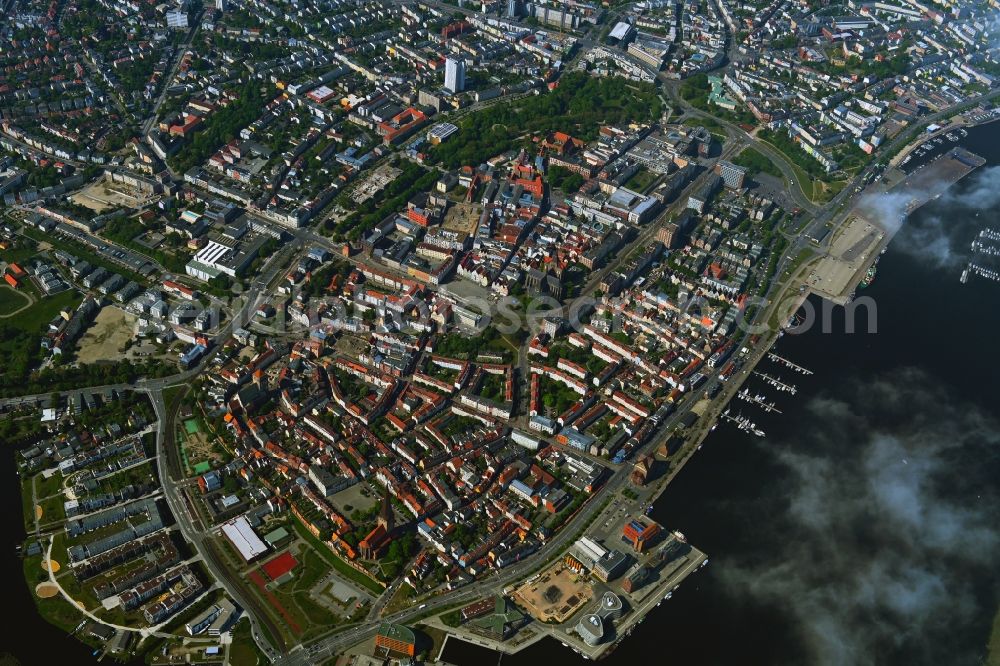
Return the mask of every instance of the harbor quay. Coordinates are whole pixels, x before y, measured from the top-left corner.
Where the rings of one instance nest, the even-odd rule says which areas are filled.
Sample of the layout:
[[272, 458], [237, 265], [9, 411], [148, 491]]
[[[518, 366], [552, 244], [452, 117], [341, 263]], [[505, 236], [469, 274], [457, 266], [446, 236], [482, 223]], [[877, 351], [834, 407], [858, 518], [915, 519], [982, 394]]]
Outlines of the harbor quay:
[[524, 581], [504, 589], [502, 595], [484, 597], [454, 612], [449, 622], [448, 614], [430, 618], [424, 624], [466, 642], [507, 654], [516, 654], [549, 636], [588, 659], [599, 659], [614, 650], [653, 609], [671, 598], [683, 581], [708, 563], [708, 555], [686, 542], [684, 535], [678, 532], [666, 532], [661, 525], [648, 518], [626, 517], [619, 542], [586, 536], [573, 543], [564, 555]]
[[906, 216], [945, 193], [953, 185], [985, 163], [984, 159], [961, 147], [952, 147], [929, 161], [908, 171], [901, 167], [889, 169], [883, 182], [860, 197], [856, 205], [847, 212], [844, 224], [834, 233], [828, 252], [814, 265], [804, 282], [811, 291], [840, 305], [850, 302], [856, 286], [867, 277], [874, 275], [873, 267], [881, 254], [904, 223]]

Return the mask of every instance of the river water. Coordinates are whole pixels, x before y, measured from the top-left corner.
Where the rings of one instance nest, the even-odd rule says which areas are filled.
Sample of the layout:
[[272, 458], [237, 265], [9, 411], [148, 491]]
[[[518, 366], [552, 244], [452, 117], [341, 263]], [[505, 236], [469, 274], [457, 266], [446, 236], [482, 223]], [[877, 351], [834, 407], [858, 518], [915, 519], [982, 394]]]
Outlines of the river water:
[[[998, 596], [1000, 441], [997, 406], [1000, 359], [995, 331], [1000, 330], [1000, 284], [977, 279], [960, 286], [958, 279], [973, 235], [986, 224], [1000, 228], [1000, 171], [983, 168], [956, 186], [951, 194], [921, 209], [908, 221], [880, 263], [875, 284], [861, 293], [877, 303], [877, 334], [868, 334], [862, 315], [853, 334], [844, 333], [843, 309], [833, 310], [828, 335], [821, 327], [779, 340], [776, 351], [815, 372], [806, 378], [767, 360], [759, 368], [799, 386], [794, 398], [753, 379], [748, 386], [776, 401], [783, 414], [768, 416], [738, 401], [732, 405], [768, 432], [763, 441], [721, 424], [658, 501], [653, 517], [670, 528], [682, 531], [712, 559], [642, 623], [603, 663], [776, 664], [977, 664], [983, 654]], [[11, 448], [0, 453], [6, 476], [2, 558], [11, 581], [1, 650], [24, 664], [88, 664], [91, 651], [38, 617], [13, 548], [24, 538]], [[503, 661], [527, 665], [585, 663], [570, 651], [549, 639]], [[971, 130], [966, 147], [1000, 165], [1000, 123]], [[461, 666], [497, 663], [497, 654], [451, 639], [443, 658]]]

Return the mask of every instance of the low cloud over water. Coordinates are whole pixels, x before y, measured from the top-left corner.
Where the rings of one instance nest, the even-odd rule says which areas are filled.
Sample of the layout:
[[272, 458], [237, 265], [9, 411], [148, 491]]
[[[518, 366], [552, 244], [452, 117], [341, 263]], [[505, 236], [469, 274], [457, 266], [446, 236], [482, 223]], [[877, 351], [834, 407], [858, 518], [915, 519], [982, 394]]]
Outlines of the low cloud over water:
[[907, 190], [868, 196], [861, 204], [874, 215], [882, 226], [894, 234], [905, 224], [908, 232], [895, 237], [892, 247], [927, 262], [935, 268], [961, 268], [969, 258], [969, 245], [975, 233], [990, 221], [995, 221], [995, 216], [974, 217], [977, 211], [992, 211], [1000, 207], [1000, 166], [979, 168], [956, 187], [950, 189], [930, 204], [927, 213], [914, 218], [905, 217], [906, 207], [915, 194]]
[[855, 381], [848, 400], [819, 395], [807, 406], [817, 427], [799, 433], [796, 440], [759, 442], [760, 455], [774, 456], [787, 473], [776, 496], [773, 487], [762, 507], [774, 513], [760, 516], [761, 538], [774, 541], [784, 561], [732, 561], [715, 570], [732, 592], [786, 609], [818, 665], [859, 666], [881, 664], [978, 664], [985, 651], [985, 642], [998, 597], [997, 565], [1000, 560], [1000, 514], [996, 480], [1000, 471], [1000, 424], [995, 416], [954, 402], [923, 373], [909, 370], [867, 381]]

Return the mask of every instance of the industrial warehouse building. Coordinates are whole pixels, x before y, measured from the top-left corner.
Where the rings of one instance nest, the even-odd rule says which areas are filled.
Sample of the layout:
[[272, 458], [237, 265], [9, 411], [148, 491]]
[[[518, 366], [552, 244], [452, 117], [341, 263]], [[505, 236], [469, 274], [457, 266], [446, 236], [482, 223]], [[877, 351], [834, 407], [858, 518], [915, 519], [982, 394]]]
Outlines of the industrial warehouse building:
[[255, 533], [245, 516], [241, 516], [222, 526], [223, 533], [236, 549], [246, 562], [251, 562], [267, 551], [267, 546]]

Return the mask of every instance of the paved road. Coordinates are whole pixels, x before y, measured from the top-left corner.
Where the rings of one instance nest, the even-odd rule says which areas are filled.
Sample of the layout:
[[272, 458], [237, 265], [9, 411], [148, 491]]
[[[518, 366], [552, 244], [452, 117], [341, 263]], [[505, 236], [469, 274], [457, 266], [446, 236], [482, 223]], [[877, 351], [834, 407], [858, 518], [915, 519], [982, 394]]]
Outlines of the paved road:
[[264, 624], [271, 636], [281, 642], [281, 633], [255, 598], [247, 594], [238, 576], [222, 559], [210, 540], [210, 534], [196, 530], [194, 526], [194, 517], [180, 485], [181, 478], [174, 478], [170, 469], [181, 470], [174, 440], [174, 414], [169, 411], [163, 396], [163, 389], [168, 386], [182, 384], [192, 379], [204, 370], [212, 357], [232, 335], [233, 330], [247, 321], [259, 303], [269, 297], [276, 288], [286, 263], [285, 259], [291, 249], [293, 261], [302, 251], [303, 243], [296, 239], [270, 258], [254, 283], [255, 288], [246, 297], [241, 307], [216, 336], [214, 349], [193, 369], [170, 377], [139, 383], [138, 388], [148, 394], [157, 416], [156, 451], [160, 484], [168, 504], [184, 537], [202, 558], [210, 572], [236, 602], [247, 612], [255, 641], [272, 660], [278, 657], [287, 646], [272, 646], [259, 629]]
[[[80, 231], [97, 243], [108, 245], [126, 255], [134, 255], [145, 260], [161, 274], [170, 273], [155, 258], [141, 251], [123, 245], [100, 234], [85, 229]], [[26, 217], [30, 214], [37, 212], [37, 207], [43, 207], [42, 203], [37, 205], [29, 204], [17, 204], [13, 208], [23, 211]], [[68, 236], [70, 241], [87, 246], [72, 235], [67, 234], [57, 227], [51, 232], [64, 238]], [[148, 203], [135, 208], [128, 209], [128, 214], [133, 215], [149, 207]], [[112, 261], [119, 265], [123, 264], [122, 260], [114, 259], [103, 256], [102, 258]], [[102, 254], [89, 246], [87, 249], [98, 254]], [[127, 264], [124, 268], [134, 271], [131, 265]]]
[[913, 142], [928, 125], [947, 119], [968, 108], [1000, 96], [1000, 90], [994, 90], [986, 94], [924, 117], [918, 122], [904, 130], [880, 150], [875, 161], [859, 173], [835, 196], [823, 208], [793, 239], [786, 252], [786, 259], [794, 258], [802, 249], [812, 246], [827, 250], [834, 234], [830, 233], [821, 245], [815, 244], [812, 239], [819, 237], [825, 227], [834, 228], [845, 221], [849, 216], [856, 198], [863, 192], [866, 184], [877, 181], [885, 170], [887, 161], [885, 156], [892, 155], [909, 143]]
[[228, 594], [246, 611], [251, 624], [251, 631], [257, 643], [272, 660], [279, 655], [283, 645], [272, 647], [260, 632], [260, 624], [264, 623], [271, 635], [280, 640], [280, 632], [254, 598], [246, 594], [237, 574], [222, 560], [213, 545], [207, 541], [211, 536], [195, 529], [189, 506], [180, 487], [169, 471], [172, 466], [168, 460], [177, 456], [174, 440], [174, 414], [168, 412], [161, 390], [147, 390], [158, 419], [156, 437], [156, 454], [159, 462], [157, 466], [160, 483], [167, 503], [185, 539], [202, 558], [210, 573], [225, 589]]
[[[125, 106], [122, 100], [121, 94], [119, 90], [115, 89], [110, 91], [110, 96], [113, 103], [121, 115], [122, 120], [126, 122], [133, 116]], [[84, 55], [83, 60], [89, 70], [100, 80], [100, 70], [97, 64], [92, 58], [93, 50], [88, 48], [84, 50]]]
[[[389, 621], [405, 623], [444, 607], [473, 600], [484, 595], [487, 591], [516, 580], [539, 560], [539, 555], [504, 570], [497, 576], [476, 582], [460, 590], [429, 601], [421, 607], [404, 610], [386, 617]], [[305, 649], [294, 650], [275, 664], [295, 666], [321, 662], [345, 648], [371, 637], [377, 628], [369, 625], [353, 628], [317, 642]], [[548, 554], [559, 552], [578, 531], [602, 506], [604, 497], [610, 496], [624, 484], [627, 474], [619, 471], [600, 489], [586, 506], [541, 552]], [[751, 142], [775, 162], [785, 175], [787, 180], [796, 186], [802, 207], [813, 212], [817, 208], [805, 195], [794, 171], [781, 154], [730, 123], [723, 123], [725, 128], [743, 140]], [[810, 228], [824, 224], [831, 218], [842, 202], [849, 200], [857, 191], [858, 184], [874, 173], [866, 168], [827, 206], [825, 215], [818, 216]], [[791, 286], [790, 279], [781, 279], [796, 253], [788, 251], [778, 262], [774, 279], [765, 294], [765, 298], [775, 296]], [[672, 417], [661, 428], [653, 442], [647, 446], [658, 445], [686, 411], [691, 398], [690, 394]], [[634, 247], [645, 239], [641, 234], [630, 246]], [[953, 114], [955, 109], [935, 115], [941, 117]], [[712, 372], [709, 382], [717, 381], [717, 372]], [[744, 345], [750, 334], [746, 333], [738, 346]], [[762, 311], [759, 316], [766, 317], [768, 312]], [[801, 234], [799, 242], [806, 238], [806, 234]], [[613, 265], [606, 268], [605, 273], [613, 269]], [[628, 256], [627, 250], [619, 256]], [[651, 225], [647, 232], [658, 225]]]
[[781, 172], [786, 182], [792, 185], [789, 192], [799, 207], [813, 213], [819, 209], [806, 194], [794, 168], [781, 152], [753, 136], [737, 125], [716, 117], [709, 113], [700, 110], [692, 106], [677, 93], [677, 82], [672, 80], [664, 80], [664, 85], [674, 102], [684, 111], [685, 115], [701, 118], [707, 118], [721, 126], [732, 136], [738, 137], [744, 141], [746, 145], [751, 145], [770, 159]]
[[[280, 640], [280, 633], [254, 599], [245, 594], [237, 576], [221, 560], [219, 555], [208, 541], [209, 535], [196, 530], [191, 512], [178, 482], [170, 473], [171, 469], [180, 469], [176, 462], [177, 452], [173, 440], [173, 414], [169, 412], [163, 396], [163, 389], [189, 382], [206, 369], [213, 357], [231, 337], [234, 329], [248, 321], [257, 305], [273, 293], [289, 257], [293, 260], [301, 253], [304, 243], [301, 239], [295, 239], [270, 258], [253, 284], [254, 288], [246, 295], [238, 310], [220, 330], [211, 351], [193, 368], [167, 377], [139, 380], [133, 384], [115, 384], [77, 389], [82, 391], [127, 390], [141, 391], [149, 396], [157, 417], [156, 446], [157, 468], [166, 501], [183, 535], [205, 562], [210, 572], [240, 606], [248, 612], [255, 641], [273, 659], [278, 657], [286, 646], [271, 646], [260, 631], [261, 622], [267, 625], [270, 634]], [[32, 404], [48, 397], [48, 393], [0, 400], [0, 405], [15, 407], [25, 404]]]
[[[23, 142], [6, 133], [3, 133], [5, 138], [12, 143], [26, 150], [31, 154], [49, 155], [53, 157], [57, 157], [53, 154], [52, 154]], [[58, 159], [64, 163], [71, 165], [79, 169], [85, 168], [88, 164], [69, 158], [59, 157]]]
[[[282, 656], [285, 646], [270, 646], [260, 631], [260, 623], [264, 622], [273, 636], [280, 637], [279, 633], [254, 598], [249, 598], [230, 570], [206, 541], [207, 535], [195, 530], [190, 511], [176, 480], [169, 473], [171, 457], [176, 455], [172, 440], [172, 415], [168, 414], [162, 393], [164, 388], [188, 381], [204, 370], [213, 355], [231, 335], [234, 327], [247, 321], [258, 303], [274, 285], [275, 279], [286, 262], [278, 261], [276, 255], [266, 264], [261, 276], [254, 283], [255, 288], [262, 289], [259, 296], [248, 298], [240, 309], [218, 335], [214, 349], [196, 368], [164, 378], [140, 381], [134, 386], [112, 385], [119, 390], [134, 388], [148, 392], [158, 417], [157, 456], [161, 463], [158, 467], [165, 496], [183, 534], [205, 561], [209, 570], [243, 608], [248, 610], [255, 640], [277, 664], [304, 664], [323, 659], [372, 635], [377, 627], [366, 625], [350, 629], [319, 641], [308, 649], [297, 646]], [[627, 474], [619, 469], [583, 508], [537, 555], [504, 570], [498, 574], [471, 584], [451, 594], [446, 594], [427, 602], [423, 608], [413, 607], [386, 617], [392, 621], [405, 622], [443, 607], [473, 600], [516, 580], [530, 572], [541, 560], [541, 554], [560, 552], [603, 507], [603, 499], [616, 493], [627, 481]], [[610, 271], [615, 269], [628, 254], [628, 249], [649, 241], [659, 224], [650, 224], [590, 282], [594, 285]], [[654, 447], [663, 441], [685, 410], [681, 409], [661, 426], [660, 432], [645, 446]], [[300, 252], [307, 242], [318, 242], [322, 238], [301, 229], [288, 247]], [[708, 174], [702, 174], [692, 186], [696, 186]], [[737, 148], [734, 144], [724, 155]]]
[[168, 73], [162, 80], [162, 89], [152, 107], [149, 115], [143, 123], [140, 134], [144, 137], [148, 134], [156, 119], [159, 110], [166, 98], [168, 89], [175, 77], [185, 52], [190, 49], [191, 44], [201, 25], [205, 10], [201, 10], [192, 22], [187, 35], [183, 43], [179, 45], [174, 54], [174, 61]]

